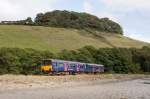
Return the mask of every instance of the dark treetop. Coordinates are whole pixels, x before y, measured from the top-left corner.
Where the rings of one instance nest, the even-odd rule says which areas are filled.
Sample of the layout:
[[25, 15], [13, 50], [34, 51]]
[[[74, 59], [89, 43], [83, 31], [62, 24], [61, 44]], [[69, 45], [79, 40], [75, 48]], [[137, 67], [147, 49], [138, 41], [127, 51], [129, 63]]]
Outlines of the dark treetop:
[[37, 15], [35, 19], [35, 24], [38, 25], [45, 26], [62, 27], [67, 28], [84, 29], [88, 29], [100, 31], [109, 32], [119, 34], [123, 34], [123, 31], [121, 26], [117, 23], [111, 20], [108, 19], [110, 18], [101, 18], [101, 19], [95, 16], [91, 15], [87, 13], [81, 13], [70, 11], [66, 11], [54, 10], [56, 11], [49, 12], [43, 13], [45, 14], [41, 13], [37, 14]]

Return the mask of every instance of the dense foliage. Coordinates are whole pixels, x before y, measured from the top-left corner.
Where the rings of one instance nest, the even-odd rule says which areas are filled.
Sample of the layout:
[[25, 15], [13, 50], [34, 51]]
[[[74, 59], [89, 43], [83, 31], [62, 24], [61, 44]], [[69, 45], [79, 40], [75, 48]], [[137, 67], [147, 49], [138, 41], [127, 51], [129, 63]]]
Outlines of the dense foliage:
[[100, 49], [95, 49], [94, 47], [90, 46], [86, 46], [86, 47], [76, 50], [77, 51], [71, 50], [72, 51], [64, 50], [59, 53], [55, 54], [47, 51], [39, 51], [31, 49], [27, 49], [9, 48], [0, 48], [0, 74], [38, 74], [42, 73], [40, 71], [41, 60], [44, 59], [50, 58], [66, 60], [70, 60], [83, 62], [90, 63], [104, 64], [105, 66], [105, 70], [106, 72], [123, 73], [135, 73], [146, 72], [150, 72], [150, 48], [148, 47], [144, 47], [141, 49], [128, 49], [124, 48]]
[[46, 26], [61, 27], [68, 28], [85, 29], [94, 29], [94, 30], [110, 32], [114, 33], [123, 34], [123, 31], [121, 27], [118, 23], [112, 21], [107, 18], [103, 18], [99, 19], [98, 17], [85, 13], [81, 13], [70, 11], [72, 12], [66, 11], [62, 11], [56, 10], [52, 12], [48, 12], [44, 14], [42, 13], [37, 14], [36, 18], [35, 19], [35, 24], [38, 25]]
[[15, 74], [38, 74], [40, 73], [40, 69], [39, 69], [41, 64], [41, 60], [46, 58], [52, 58], [52, 57], [54, 58], [53, 54], [49, 52], [45, 51], [41, 52], [42, 51], [38, 51], [31, 49], [26, 49], [10, 48], [1, 48], [0, 51], [0, 74], [8, 74], [6, 73]]
[[123, 31], [121, 26], [117, 23], [111, 20], [108, 19], [110, 18], [101, 18], [101, 19], [93, 15], [86, 13], [81, 13], [70, 11], [63, 10], [65, 11], [63, 11], [57, 10], [54, 11], [45, 13], [44, 14], [42, 13], [37, 14], [36, 18], [34, 19], [34, 23], [31, 18], [32, 17], [28, 17], [28, 18], [24, 20], [12, 21], [2, 21], [0, 24], [5, 24], [14, 25], [12, 24], [19, 25], [37, 25], [44, 26], [57, 27], [70, 28], [81, 29], [88, 30], [92, 30], [103, 31], [112, 33], [123, 34]]

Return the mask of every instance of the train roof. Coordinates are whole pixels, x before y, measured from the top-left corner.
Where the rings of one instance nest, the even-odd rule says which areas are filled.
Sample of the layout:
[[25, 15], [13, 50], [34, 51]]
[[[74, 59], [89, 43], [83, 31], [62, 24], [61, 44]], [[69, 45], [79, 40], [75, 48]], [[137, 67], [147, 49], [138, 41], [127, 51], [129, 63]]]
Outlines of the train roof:
[[73, 61], [69, 61], [56, 59], [42, 59], [45, 60], [49, 60], [53, 61], [66, 62], [74, 63], [85, 64], [98, 66], [102, 66], [101, 67], [105, 65], [99, 64], [95, 64], [89, 63], [85, 63]]
[[79, 62], [74, 61], [70, 61], [62, 60], [54, 59], [50, 59], [53, 61], [57, 61], [64, 62], [68, 62], [79, 63]]
[[101, 64], [96, 64], [86, 63], [90, 65], [101, 66], [105, 66]]

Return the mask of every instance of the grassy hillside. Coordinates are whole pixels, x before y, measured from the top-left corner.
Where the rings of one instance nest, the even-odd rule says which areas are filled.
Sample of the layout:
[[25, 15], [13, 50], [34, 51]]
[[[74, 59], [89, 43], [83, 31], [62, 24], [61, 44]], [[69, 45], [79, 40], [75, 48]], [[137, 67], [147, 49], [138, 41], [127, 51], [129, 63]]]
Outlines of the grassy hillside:
[[108, 47], [106, 48], [117, 47], [127, 47], [125, 48], [133, 47], [140, 48], [146, 45], [150, 45], [147, 43], [146, 43], [131, 39], [118, 34], [112, 34], [100, 32], [97, 32], [97, 36], [95, 31], [94, 35], [93, 35], [89, 32], [82, 30], [71, 29], [59, 28], [46, 27], [38, 26], [24, 26], [18, 25], [20, 26], [14, 25], [0, 25], [0, 47], [9, 47], [28, 48], [33, 48], [39, 50], [49, 50], [53, 52], [57, 52], [64, 49], [69, 49], [69, 50], [73, 49], [77, 49], [83, 47], [87, 45], [91, 45], [97, 48], [103, 48]]

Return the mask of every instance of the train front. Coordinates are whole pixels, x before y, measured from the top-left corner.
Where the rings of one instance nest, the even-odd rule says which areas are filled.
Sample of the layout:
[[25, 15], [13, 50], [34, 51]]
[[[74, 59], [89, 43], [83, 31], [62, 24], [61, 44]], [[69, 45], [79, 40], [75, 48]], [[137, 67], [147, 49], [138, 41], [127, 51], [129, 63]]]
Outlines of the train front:
[[47, 60], [42, 60], [41, 69], [42, 72], [50, 72], [48, 73], [52, 72], [52, 60], [50, 59], [45, 59]]

